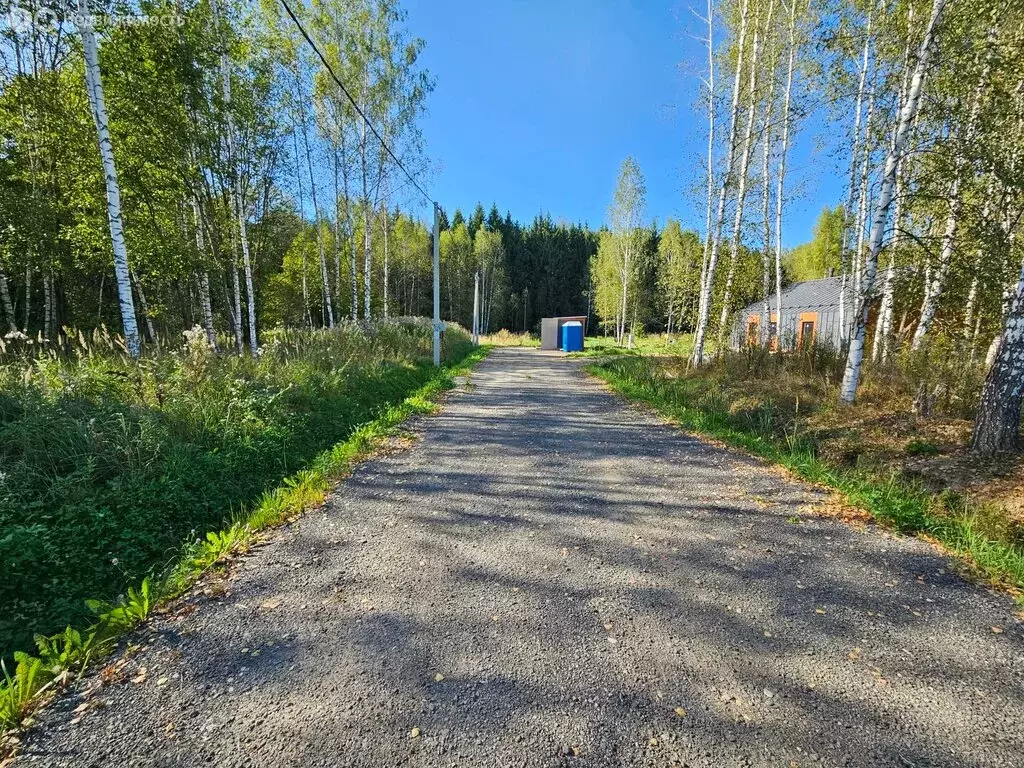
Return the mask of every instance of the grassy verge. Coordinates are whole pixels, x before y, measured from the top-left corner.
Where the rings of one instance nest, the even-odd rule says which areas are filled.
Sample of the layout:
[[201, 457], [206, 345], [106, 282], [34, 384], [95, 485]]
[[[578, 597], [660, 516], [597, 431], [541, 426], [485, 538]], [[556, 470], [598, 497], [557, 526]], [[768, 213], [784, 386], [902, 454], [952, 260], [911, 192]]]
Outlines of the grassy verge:
[[[469, 348], [460, 342], [448, 357], [455, 361], [440, 370], [421, 365], [423, 382], [408, 395], [374, 411], [374, 417], [346, 431], [347, 437], [313, 457], [304, 468], [286, 475], [278, 486], [266, 490], [248, 505], [238, 505], [223, 525], [209, 528], [204, 535], [178, 547], [176, 555], [163, 567], [157, 567], [114, 601], [86, 600], [95, 620], [87, 624], [80, 623], [53, 635], [35, 634], [36, 654], [15, 650], [13, 665], [3, 664], [0, 685], [0, 732], [17, 727], [45, 700], [48, 694], [80, 676], [92, 661], [114, 649], [119, 637], [142, 622], [161, 603], [179, 595], [207, 570], [226, 562], [232, 554], [245, 549], [266, 529], [287, 521], [309, 508], [322, 503], [331, 484], [345, 475], [354, 464], [371, 454], [398, 425], [413, 415], [432, 412], [437, 395], [452, 385], [453, 377], [467, 371], [488, 353], [490, 347], [479, 347], [466, 354]], [[387, 395], [386, 388], [378, 396]]]
[[[115, 602], [125, 589], [177, 557], [182, 542], [202, 538], [300, 469], [307, 468], [322, 451], [338, 443], [432, 378], [430, 323], [408, 318], [365, 326], [346, 324], [332, 329], [267, 332], [260, 357], [212, 353], [201, 331], [182, 347], [132, 361], [119, 351], [116, 340], [78, 338], [71, 349], [0, 351], [0, 612], [0, 657], [10, 664], [13, 651], [33, 649], [35, 634], [51, 635], [67, 626], [86, 627], [95, 618], [84, 601], [92, 597]], [[472, 349], [467, 333], [453, 326], [444, 339], [443, 360], [455, 362]]]
[[959, 556], [972, 572], [995, 585], [1007, 587], [1014, 591], [1024, 588], [1024, 550], [1017, 541], [992, 536], [986, 508], [954, 493], [933, 493], [892, 473], [885, 478], [864, 468], [836, 466], [821, 457], [814, 443], [802, 437], [796, 428], [784, 433], [775, 429], [770, 418], [753, 418], [729, 409], [712, 389], [693, 387], [694, 379], [665, 376], [665, 369], [644, 358], [629, 357], [600, 361], [587, 366], [587, 371], [606, 382], [615, 391], [631, 399], [645, 403], [685, 429], [711, 437], [786, 467], [800, 478], [832, 488], [846, 496], [850, 504], [869, 512], [875, 519], [903, 533], [922, 535], [938, 541], [949, 551]]
[[613, 356], [638, 356], [645, 355], [686, 357], [692, 353], [693, 343], [693, 335], [689, 333], [668, 335], [664, 334], [639, 336], [635, 338], [632, 347], [618, 345], [613, 337], [605, 336], [593, 336], [585, 338], [585, 345], [583, 352], [569, 353], [572, 358], [601, 358]]

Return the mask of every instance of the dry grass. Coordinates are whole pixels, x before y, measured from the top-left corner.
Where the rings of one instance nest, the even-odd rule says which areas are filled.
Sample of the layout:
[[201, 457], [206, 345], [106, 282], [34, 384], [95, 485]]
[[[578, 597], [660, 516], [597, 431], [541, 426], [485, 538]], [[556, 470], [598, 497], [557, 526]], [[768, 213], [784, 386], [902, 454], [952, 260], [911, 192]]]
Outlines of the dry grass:
[[[659, 377], [683, 389], [689, 402], [701, 402], [727, 413], [730, 419], [759, 433], [810, 444], [819, 458], [832, 466], [861, 470], [882, 477], [896, 475], [919, 483], [932, 493], [961, 495], [987, 511], [983, 527], [1011, 540], [1024, 540], [1024, 460], [981, 461], [968, 453], [973, 414], [984, 373], [981, 368], [964, 365], [939, 342], [928, 352], [903, 356], [887, 367], [866, 367], [856, 405], [842, 408], [837, 403], [844, 362], [840, 356], [824, 348], [778, 356], [757, 348], [727, 355], [697, 370], [684, 357], [652, 359]], [[926, 415], [914, 407], [922, 392], [932, 401]]]

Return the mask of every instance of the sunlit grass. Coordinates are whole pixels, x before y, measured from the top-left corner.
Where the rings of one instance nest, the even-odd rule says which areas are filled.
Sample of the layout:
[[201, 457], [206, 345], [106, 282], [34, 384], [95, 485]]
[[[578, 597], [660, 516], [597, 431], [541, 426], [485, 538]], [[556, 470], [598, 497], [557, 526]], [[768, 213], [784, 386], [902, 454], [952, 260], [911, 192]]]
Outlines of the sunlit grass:
[[645, 358], [602, 360], [586, 367], [588, 371], [608, 383], [613, 390], [629, 398], [646, 403], [688, 431], [703, 434], [785, 466], [802, 479], [833, 488], [845, 495], [849, 503], [866, 511], [881, 522], [901, 532], [929, 536], [963, 559], [966, 566], [987, 580], [1016, 589], [1024, 588], [1024, 550], [1011, 531], [1003, 536], [985, 517], [986, 507], [951, 494], [935, 494], [894, 474], [882, 478], [862, 468], [834, 466], [818, 456], [813, 445], [800, 438], [799, 433], [781, 434], [770, 417], [761, 422], [745, 414], [733, 414], [716, 392], [701, 389], [693, 379], [667, 379]]
[[15, 669], [9, 672], [5, 663], [0, 688], [0, 731], [19, 726], [40, 702], [40, 695], [57, 684], [67, 682], [70, 674], [80, 674], [93, 658], [109, 651], [117, 638], [143, 621], [158, 603], [178, 596], [208, 570], [225, 565], [232, 556], [247, 549], [268, 528], [284, 523], [306, 510], [322, 504], [333, 482], [347, 475], [356, 463], [371, 455], [411, 416], [430, 413], [436, 408], [435, 399], [491, 351], [489, 346], [478, 347], [447, 368], [433, 369], [427, 381], [407, 397], [380, 410], [375, 418], [357, 428], [344, 440], [317, 455], [306, 468], [287, 476], [278, 487], [265, 491], [250, 508], [237, 510], [225, 527], [207, 532], [204, 538], [185, 544], [175, 558], [161, 571], [143, 579], [139, 587], [131, 586], [124, 597], [113, 603], [90, 601], [97, 620], [81, 632], [71, 627], [51, 637], [37, 636], [38, 657], [18, 650], [14, 655]]

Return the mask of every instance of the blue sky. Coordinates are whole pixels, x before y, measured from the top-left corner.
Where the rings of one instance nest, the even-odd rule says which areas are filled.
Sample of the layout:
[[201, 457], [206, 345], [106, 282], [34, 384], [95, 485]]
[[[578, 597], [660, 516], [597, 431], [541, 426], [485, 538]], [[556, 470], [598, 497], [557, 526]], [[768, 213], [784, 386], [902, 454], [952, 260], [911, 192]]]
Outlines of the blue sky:
[[[706, 54], [694, 36], [702, 31], [687, 2], [668, 0], [405, 0], [408, 31], [427, 40], [423, 63], [437, 80], [422, 125], [428, 154], [438, 167], [428, 189], [450, 214], [458, 207], [468, 215], [479, 199], [488, 210], [492, 201], [524, 222], [544, 210], [556, 220], [585, 222], [595, 227], [604, 222], [619, 166], [628, 153], [637, 157], [648, 186], [648, 218], [679, 217], [688, 227], [703, 228], [702, 164], [707, 132], [704, 117], [693, 109]], [[837, 203], [843, 185], [829, 157], [818, 151], [808, 128], [791, 154], [791, 188], [800, 192], [788, 207], [783, 241], [788, 247], [806, 241], [822, 205]]]

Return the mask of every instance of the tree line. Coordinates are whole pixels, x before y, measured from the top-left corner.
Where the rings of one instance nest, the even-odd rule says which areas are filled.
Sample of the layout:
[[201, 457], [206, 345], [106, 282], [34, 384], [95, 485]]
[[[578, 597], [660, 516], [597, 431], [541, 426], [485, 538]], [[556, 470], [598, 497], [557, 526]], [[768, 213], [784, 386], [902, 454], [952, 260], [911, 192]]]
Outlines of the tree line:
[[[972, 443], [975, 451], [988, 455], [1012, 449], [1018, 441], [1024, 378], [1024, 251], [1017, 235], [1024, 206], [1021, 165], [1024, 131], [1024, 6], [1007, 0], [971, 4], [945, 0], [708, 0], [705, 20], [707, 55], [703, 102], [708, 123], [704, 191], [704, 231], [699, 243], [690, 236], [682, 269], [697, 271], [696, 312], [679, 324], [694, 331], [693, 364], [703, 364], [711, 347], [721, 348], [736, 310], [750, 299], [750, 270], [759, 274], [754, 298], [761, 303], [760, 343], [767, 343], [772, 312], [782, 317], [780, 296], [787, 269], [805, 279], [833, 271], [841, 280], [842, 345], [847, 361], [839, 398], [844, 405], [855, 401], [865, 359], [885, 365], [902, 352], [925, 354], [938, 335], [953, 342], [966, 366], [985, 365], [987, 372]], [[846, 183], [840, 207], [823, 212], [812, 242], [787, 255], [782, 247], [787, 205], [794, 194], [786, 179], [792, 144], [814, 114], [825, 124], [829, 135], [818, 139], [831, 148]], [[625, 161], [609, 215], [608, 256], [597, 264], [601, 312], [623, 336], [634, 299], [642, 302], [642, 260], [636, 259], [644, 234], [635, 214], [643, 208], [643, 179], [632, 159]], [[679, 297], [669, 292], [661, 302], [680, 311]]]
[[[21, 6], [31, 23], [6, 29], [1, 45], [0, 128], [5, 147], [0, 157], [0, 310], [9, 338], [56, 343], [63, 328], [121, 327], [133, 352], [199, 324], [212, 343], [256, 352], [263, 327], [332, 326], [344, 319], [432, 314], [432, 224], [415, 217], [409, 182], [333, 79], [335, 73], [400, 160], [419, 179], [430, 173], [417, 123], [434, 81], [418, 64], [424, 43], [404, 30], [405, 15], [393, 0], [327, 0], [290, 6], [328, 62], [321, 61], [277, 0], [197, 0], [191, 2], [140, 1], [132, 5], [64, 7], [56, 16], [39, 16], [37, 4]], [[470, 217], [441, 213], [442, 317], [470, 326], [474, 274], [482, 276], [482, 330], [533, 330], [542, 316], [584, 312], [588, 302], [588, 261], [597, 248], [597, 235], [585, 226], [556, 222], [544, 213], [525, 225], [478, 204]], [[160, 23], [122, 23], [126, 20], [155, 19]]]
[[[434, 81], [418, 62], [424, 43], [405, 31], [405, 14], [393, 0], [329, 0], [290, 4], [321, 50], [326, 66], [305, 42], [280, 2], [241, 0], [141, 0], [131, 3], [52, 4], [52, 13], [32, 0], [15, 7], [24, 23], [10, 25], [0, 42], [0, 218], [0, 308], [11, 337], [56, 341], [65, 325], [88, 329], [105, 323], [122, 329], [129, 352], [199, 323], [211, 341], [257, 352], [262, 327], [284, 324], [332, 326], [343, 317], [367, 319], [389, 313], [389, 268], [396, 231], [401, 248], [412, 225], [397, 212], [410, 193], [399, 162], [421, 175], [426, 169], [418, 121]], [[327, 68], [352, 90], [362, 110], [395, 153], [394, 157], [377, 141]]]

